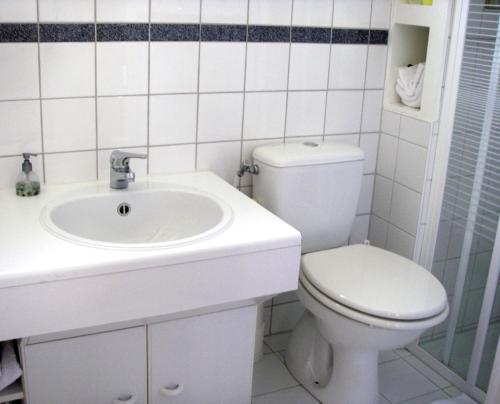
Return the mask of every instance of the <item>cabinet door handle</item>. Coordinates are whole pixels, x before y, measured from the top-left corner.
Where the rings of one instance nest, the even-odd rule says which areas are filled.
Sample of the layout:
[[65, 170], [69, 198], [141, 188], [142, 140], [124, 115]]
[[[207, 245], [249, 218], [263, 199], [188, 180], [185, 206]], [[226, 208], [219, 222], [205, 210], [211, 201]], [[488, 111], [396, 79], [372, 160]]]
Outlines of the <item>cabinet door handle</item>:
[[131, 395], [131, 396], [125, 399], [120, 399], [120, 398], [113, 400], [112, 404], [136, 404], [137, 402], [137, 398], [135, 395]]
[[165, 387], [160, 389], [160, 394], [165, 397], [171, 397], [180, 395], [183, 391], [183, 385], [179, 384], [177, 384], [172, 387]]

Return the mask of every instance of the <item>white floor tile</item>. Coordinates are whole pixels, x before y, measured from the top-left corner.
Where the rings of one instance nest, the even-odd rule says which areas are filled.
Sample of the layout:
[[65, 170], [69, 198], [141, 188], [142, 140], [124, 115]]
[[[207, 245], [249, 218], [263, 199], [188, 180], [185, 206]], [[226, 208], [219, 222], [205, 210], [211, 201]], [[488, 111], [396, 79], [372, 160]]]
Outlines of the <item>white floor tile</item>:
[[403, 402], [400, 404], [427, 404], [431, 403], [435, 400], [445, 399], [449, 397], [442, 391], [437, 391], [432, 393], [431, 393], [420, 396]]
[[447, 388], [445, 388], [444, 391], [449, 397], [455, 397], [462, 393], [461, 392], [458, 388], [457, 388], [453, 386]]
[[301, 386], [291, 388], [256, 397], [252, 400], [252, 404], [315, 404], [319, 402], [314, 398]]
[[260, 361], [254, 364], [254, 371], [252, 395], [260, 395], [291, 387], [299, 385], [289, 373], [285, 366], [275, 354], [268, 354]]
[[379, 366], [379, 371], [380, 393], [392, 402], [397, 403], [417, 397], [438, 390], [438, 387], [427, 379], [415, 369], [402, 359], [397, 360], [384, 363]]
[[274, 352], [276, 352], [285, 351], [287, 348], [289, 339], [291, 335], [290, 331], [289, 333], [285, 333], [273, 335], [265, 338], [265, 341]]
[[420, 360], [413, 356], [409, 356], [405, 358], [406, 363], [407, 362], [435, 384], [442, 389], [451, 386], [451, 383], [433, 370], [427, 366]]
[[391, 404], [390, 401], [389, 401], [383, 397], [384, 396], [379, 395], [379, 404]]
[[384, 363], [390, 361], [399, 359], [400, 357], [396, 352], [391, 350], [392, 351], [381, 351], [379, 354], [378, 362], [379, 364]]

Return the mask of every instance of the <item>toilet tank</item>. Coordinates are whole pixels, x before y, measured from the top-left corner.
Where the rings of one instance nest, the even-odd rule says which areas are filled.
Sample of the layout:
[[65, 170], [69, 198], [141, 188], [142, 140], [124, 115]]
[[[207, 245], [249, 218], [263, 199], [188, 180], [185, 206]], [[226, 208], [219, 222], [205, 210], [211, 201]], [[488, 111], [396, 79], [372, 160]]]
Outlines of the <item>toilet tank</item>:
[[304, 253], [338, 247], [347, 243], [355, 216], [359, 197], [363, 172], [364, 154], [360, 148], [352, 145], [329, 142], [322, 143], [308, 142], [263, 145], [253, 150], [253, 162], [259, 166], [259, 173], [253, 176], [253, 196], [256, 201], [302, 233], [302, 249]]

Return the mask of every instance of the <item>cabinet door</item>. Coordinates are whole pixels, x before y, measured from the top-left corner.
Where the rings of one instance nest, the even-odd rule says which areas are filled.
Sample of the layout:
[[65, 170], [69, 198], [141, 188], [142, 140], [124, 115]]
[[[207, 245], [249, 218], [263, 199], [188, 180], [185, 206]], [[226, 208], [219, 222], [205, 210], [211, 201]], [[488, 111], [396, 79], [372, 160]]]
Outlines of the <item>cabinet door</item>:
[[255, 306], [181, 319], [152, 325], [150, 337], [151, 404], [158, 404], [194, 404], [198, 403], [209, 404], [221, 403], [234, 404], [251, 403], [251, 393], [254, 343], [256, 324], [256, 315]]
[[145, 326], [54, 341], [25, 346], [25, 372], [28, 404], [147, 404], [147, 370], [146, 335]]

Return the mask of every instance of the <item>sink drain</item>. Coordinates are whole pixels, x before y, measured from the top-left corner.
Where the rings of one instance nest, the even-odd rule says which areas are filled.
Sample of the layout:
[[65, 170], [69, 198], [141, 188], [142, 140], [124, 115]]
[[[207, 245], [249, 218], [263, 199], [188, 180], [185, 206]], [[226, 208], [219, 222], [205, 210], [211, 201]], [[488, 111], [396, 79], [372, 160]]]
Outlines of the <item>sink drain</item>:
[[128, 203], [122, 202], [124, 203], [120, 203], [117, 208], [117, 211], [120, 216], [126, 216], [130, 213], [131, 209], [131, 207]]

